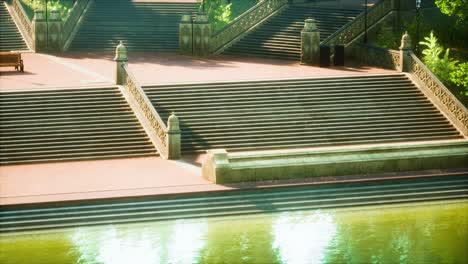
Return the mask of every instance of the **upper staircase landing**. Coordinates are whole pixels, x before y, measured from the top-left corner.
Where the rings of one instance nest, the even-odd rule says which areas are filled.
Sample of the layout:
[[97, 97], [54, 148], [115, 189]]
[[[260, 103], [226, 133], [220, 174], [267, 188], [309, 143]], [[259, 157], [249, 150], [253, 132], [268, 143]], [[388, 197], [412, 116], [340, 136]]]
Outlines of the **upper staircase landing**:
[[304, 21], [309, 18], [314, 18], [320, 33], [320, 39], [322, 41], [349, 22], [353, 20], [363, 10], [359, 9], [331, 8], [316, 7], [310, 4], [294, 4], [289, 6], [279, 14], [270, 19], [248, 34], [242, 39], [223, 52], [223, 54], [242, 56], [265, 57], [300, 61], [301, 45], [301, 31], [304, 27]]
[[0, 1], [0, 52], [16, 51], [23, 50], [29, 50], [29, 49], [11, 16], [8, 10], [4, 1]]
[[186, 13], [196, 12], [198, 4], [194, 2], [178, 1], [157, 2], [153, 1], [104, 0], [94, 1], [75, 37], [68, 50], [77, 51], [91, 51], [114, 50], [119, 41], [123, 40], [127, 48], [131, 51], [177, 51], [178, 47], [178, 39], [179, 23], [182, 15]]

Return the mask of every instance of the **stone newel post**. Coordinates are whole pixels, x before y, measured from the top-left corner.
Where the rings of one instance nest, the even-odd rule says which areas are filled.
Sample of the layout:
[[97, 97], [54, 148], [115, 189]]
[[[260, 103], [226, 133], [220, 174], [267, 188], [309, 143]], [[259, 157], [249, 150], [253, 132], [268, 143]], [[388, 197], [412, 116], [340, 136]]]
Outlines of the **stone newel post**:
[[400, 58], [399, 65], [400, 65], [398, 70], [401, 72], [409, 72], [409, 71], [411, 67], [411, 52], [412, 48], [411, 39], [407, 32], [404, 32], [406, 33], [402, 36], [401, 43], [400, 48], [399, 46], [400, 52]]
[[320, 34], [316, 26], [315, 19], [306, 19], [304, 28], [301, 32], [301, 63], [311, 65], [319, 65], [320, 55]]
[[208, 55], [210, 51], [211, 25], [208, 20], [207, 15], [203, 13], [199, 13], [196, 17], [193, 27], [193, 55], [203, 56]]
[[190, 14], [185, 14], [184, 16], [183, 14], [181, 21], [179, 25], [179, 50], [180, 54], [187, 55], [191, 55], [192, 53], [192, 36], [193, 32], [192, 23], [192, 18]]
[[168, 117], [167, 128], [166, 143], [168, 154], [168, 159], [179, 159], [181, 156], [181, 132], [179, 126], [179, 120], [177, 116], [176, 116], [174, 112]]
[[33, 45], [34, 45], [33, 49], [37, 52], [45, 51], [47, 48], [47, 23], [45, 15], [45, 12], [41, 10], [35, 10], [33, 19], [32, 23], [33, 37]]
[[60, 13], [57, 9], [53, 9], [50, 13], [50, 16], [47, 24], [48, 28], [48, 50], [53, 51], [60, 51], [62, 48], [61, 34], [62, 26], [62, 22], [61, 18]]
[[123, 85], [125, 81], [125, 72], [123, 68], [123, 66], [127, 64], [128, 60], [127, 54], [127, 50], [122, 41], [120, 41], [119, 45], [116, 47], [114, 61], [116, 61], [116, 84], [119, 85]]

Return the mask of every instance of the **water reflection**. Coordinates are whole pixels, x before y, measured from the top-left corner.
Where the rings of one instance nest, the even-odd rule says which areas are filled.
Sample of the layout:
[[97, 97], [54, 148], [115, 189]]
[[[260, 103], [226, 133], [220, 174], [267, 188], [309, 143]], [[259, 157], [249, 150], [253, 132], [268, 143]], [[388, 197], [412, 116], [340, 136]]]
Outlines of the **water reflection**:
[[79, 256], [75, 263], [129, 264], [128, 263], [148, 264], [161, 263], [195, 263], [198, 256], [198, 252], [203, 248], [204, 239], [207, 227], [206, 221], [190, 222], [181, 220], [161, 225], [150, 224], [147, 226], [140, 225], [127, 227], [115, 226], [109, 226], [100, 230], [90, 230], [86, 228], [75, 229], [70, 236], [73, 246], [70, 252]]
[[274, 239], [273, 248], [279, 251], [281, 262], [293, 264], [312, 263], [322, 263], [325, 257], [325, 251], [335, 235], [336, 231], [336, 226], [330, 213], [324, 213], [320, 211], [313, 211], [309, 212], [289, 213], [282, 213], [274, 222], [272, 227], [272, 231], [274, 235]]
[[17, 263], [40, 264], [83, 264], [98, 263], [102, 264], [197, 263], [374, 263], [466, 263], [468, 254], [468, 201], [458, 202], [432, 203], [401, 205], [390, 207], [359, 208], [281, 213], [236, 217], [213, 218], [147, 223], [103, 226], [88, 228], [77, 228], [47, 232], [15, 234], [0, 236], [0, 263], [5, 264]]

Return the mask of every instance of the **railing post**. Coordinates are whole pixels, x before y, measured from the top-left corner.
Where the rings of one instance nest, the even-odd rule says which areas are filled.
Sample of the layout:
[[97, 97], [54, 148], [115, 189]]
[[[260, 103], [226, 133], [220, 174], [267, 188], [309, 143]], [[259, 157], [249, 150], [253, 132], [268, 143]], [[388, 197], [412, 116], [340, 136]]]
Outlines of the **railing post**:
[[35, 10], [33, 19], [32, 24], [33, 49], [37, 52], [45, 51], [47, 48], [47, 22], [45, 16], [45, 12], [42, 10]]
[[179, 27], [179, 50], [180, 54], [185, 55], [191, 55], [193, 51], [192, 43], [193, 41], [193, 23], [192, 18], [190, 14], [184, 14], [180, 22]]
[[114, 61], [116, 61], [116, 84], [119, 85], [123, 85], [125, 81], [125, 71], [123, 67], [128, 61], [127, 52], [127, 50], [122, 41], [120, 41], [119, 45], [116, 47]]
[[314, 19], [306, 19], [304, 27], [301, 33], [301, 63], [311, 65], [319, 65], [320, 53], [320, 34], [318, 30]]
[[181, 156], [181, 133], [179, 125], [179, 120], [177, 116], [176, 116], [174, 112], [168, 117], [167, 127], [166, 142], [168, 159], [179, 159]]
[[208, 55], [210, 52], [211, 27], [211, 25], [206, 14], [202, 13], [198, 13], [196, 17], [193, 27], [193, 55], [203, 56]]
[[62, 37], [61, 39], [62, 33], [62, 22], [61, 18], [60, 13], [57, 9], [53, 9], [50, 13], [50, 16], [47, 24], [48, 30], [48, 50], [51, 51], [61, 51], [62, 49]]
[[399, 46], [400, 52], [400, 59], [398, 72], [409, 72], [411, 67], [411, 52], [412, 48], [411, 39], [408, 33], [406, 31], [405, 33], [402, 37], [401, 42], [400, 48]]

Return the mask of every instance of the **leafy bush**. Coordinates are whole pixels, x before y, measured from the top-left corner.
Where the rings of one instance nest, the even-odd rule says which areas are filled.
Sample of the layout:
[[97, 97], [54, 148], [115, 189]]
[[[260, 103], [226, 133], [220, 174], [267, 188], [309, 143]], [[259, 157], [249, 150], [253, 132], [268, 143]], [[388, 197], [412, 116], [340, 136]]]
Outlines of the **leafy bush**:
[[[256, 0], [232, 0], [228, 1], [224, 0], [204, 0], [205, 11], [209, 19], [213, 26], [213, 31], [218, 31], [230, 23], [237, 17], [256, 4]], [[199, 7], [202, 9], [202, 6]]]
[[438, 43], [438, 39], [434, 35], [432, 31], [429, 36], [424, 38], [426, 40], [419, 43], [426, 47], [421, 53], [424, 55], [423, 60], [426, 65], [458, 98], [466, 107], [468, 101], [468, 62], [460, 63], [456, 60], [450, 58], [450, 49], [443, 50], [445, 49]]
[[451, 59], [449, 54], [450, 50], [446, 48], [445, 53], [443, 47], [439, 44], [437, 39], [431, 31], [430, 36], [423, 38], [426, 39], [418, 44], [428, 47], [422, 51], [424, 63], [435, 73], [442, 82], [451, 85], [450, 73], [456, 69], [456, 65], [458, 61]]
[[[62, 20], [64, 20], [67, 16], [74, 4], [73, 0], [47, 0], [47, 6], [48, 16], [50, 15], [50, 11], [54, 9], [54, 8], [58, 10], [60, 12]], [[20, 0], [22, 4], [23, 7], [31, 20], [33, 19], [35, 9], [36, 10], [43, 10], [45, 11], [46, 0]]]
[[450, 78], [453, 83], [458, 86], [463, 88], [465, 96], [468, 96], [468, 62], [464, 62], [457, 65], [456, 70], [450, 73]]

